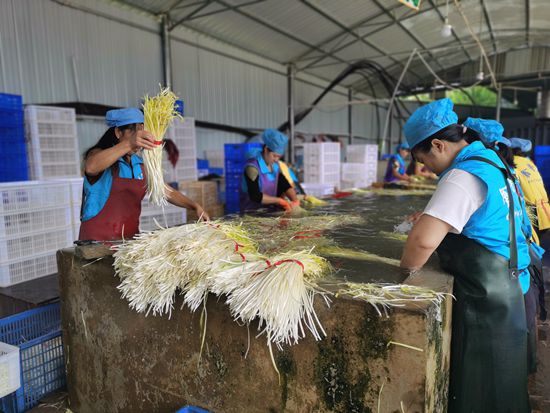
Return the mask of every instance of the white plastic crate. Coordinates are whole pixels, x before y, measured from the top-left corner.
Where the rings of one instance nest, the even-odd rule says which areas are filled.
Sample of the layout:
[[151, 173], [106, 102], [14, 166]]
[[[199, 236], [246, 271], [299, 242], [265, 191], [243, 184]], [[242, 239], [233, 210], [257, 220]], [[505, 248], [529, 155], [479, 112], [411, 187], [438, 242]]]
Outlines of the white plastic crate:
[[162, 212], [153, 214], [142, 214], [140, 217], [140, 222], [139, 226], [140, 232], [147, 231], [151, 231], [159, 229], [159, 225], [164, 228], [166, 228], [184, 224], [187, 220], [186, 211], [184, 208], [177, 208], [177, 210], [172, 210], [174, 209], [166, 210], [163, 214]]
[[205, 150], [204, 153], [205, 153], [205, 157], [209, 162], [209, 166], [213, 168], [224, 168], [225, 166], [225, 157], [224, 150]]
[[368, 144], [370, 145], [348, 145], [346, 149], [346, 158], [347, 162], [352, 163], [363, 163], [376, 162], [378, 158], [378, 145]]
[[167, 161], [167, 155], [164, 155], [163, 166], [165, 181], [170, 182], [185, 180], [197, 180], [198, 178], [196, 161], [197, 157], [196, 152], [196, 138], [194, 118], [185, 117], [183, 120], [175, 119], [167, 131], [166, 137], [173, 140], [179, 151], [179, 158], [175, 168]]
[[20, 355], [19, 348], [0, 341], [0, 397], [3, 397], [19, 389], [20, 385]]
[[18, 182], [0, 183], [0, 213], [22, 212], [28, 210], [54, 208], [64, 205], [70, 205], [70, 191], [67, 191], [66, 185], [61, 182], [49, 181], [26, 181], [22, 182]]
[[367, 188], [371, 186], [375, 181], [375, 179], [364, 179], [362, 180], [351, 181], [347, 180], [342, 180], [341, 184], [341, 188], [345, 190], [345, 189], [358, 188]]
[[339, 166], [333, 170], [323, 172], [313, 171], [305, 171], [304, 176], [304, 182], [309, 183], [318, 183], [333, 184], [339, 187], [340, 179], [340, 170]]
[[341, 179], [344, 181], [354, 181], [375, 180], [377, 176], [377, 164], [351, 163], [342, 163], [342, 172]]
[[72, 108], [67, 108], [44, 106], [33, 105], [29, 105], [25, 107], [25, 119], [31, 120], [34, 122], [59, 123], [75, 123], [75, 110]]
[[32, 179], [42, 179], [46, 178], [80, 176], [80, 156], [78, 148], [75, 114], [74, 108], [61, 108], [41, 106], [26, 106], [25, 111], [25, 126], [30, 175]]
[[334, 194], [335, 187], [331, 184], [311, 183], [301, 183], [301, 185], [307, 195], [311, 195], [317, 197], [321, 197], [328, 196]]
[[0, 262], [22, 259], [34, 255], [71, 246], [74, 240], [72, 226], [70, 225], [60, 229], [56, 229], [22, 235], [18, 234], [12, 237], [0, 238]]
[[12, 285], [27, 281], [49, 275], [57, 273], [56, 249], [46, 253], [34, 255], [23, 259], [8, 261], [1, 261], [0, 266], [0, 287], [8, 287]]
[[68, 205], [55, 208], [37, 209], [18, 212], [13, 212], [0, 214], [0, 239], [20, 235], [24, 235], [47, 230], [66, 227], [72, 224], [71, 209]]
[[52, 179], [47, 181], [59, 182], [64, 184], [68, 190], [70, 194], [71, 204], [80, 206], [82, 201], [83, 181], [83, 177], [76, 177], [72, 178]]

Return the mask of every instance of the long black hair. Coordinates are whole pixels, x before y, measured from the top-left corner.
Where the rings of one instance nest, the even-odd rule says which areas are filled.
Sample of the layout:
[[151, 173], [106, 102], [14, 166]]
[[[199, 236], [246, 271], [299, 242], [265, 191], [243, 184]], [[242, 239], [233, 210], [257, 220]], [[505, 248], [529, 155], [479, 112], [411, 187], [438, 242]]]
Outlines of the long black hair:
[[498, 146], [498, 150], [495, 151], [499, 154], [499, 158], [507, 163], [510, 167], [515, 168], [516, 166], [514, 160], [514, 153], [512, 149], [512, 148], [503, 144], [499, 144]]
[[[91, 151], [97, 149], [107, 149], [112, 147], [119, 143], [119, 141], [115, 133], [115, 127], [109, 127], [103, 135], [95, 145], [86, 150], [84, 154], [84, 160], [86, 160]], [[132, 124], [124, 125], [117, 128], [122, 131], [126, 130], [130, 130], [135, 131], [137, 128], [137, 123]]]
[[464, 139], [467, 143], [471, 143], [480, 139], [479, 134], [475, 131], [458, 124], [453, 124], [444, 128], [430, 136], [413, 147], [411, 153], [428, 153], [431, 149], [432, 145], [432, 141], [436, 139], [456, 143]]

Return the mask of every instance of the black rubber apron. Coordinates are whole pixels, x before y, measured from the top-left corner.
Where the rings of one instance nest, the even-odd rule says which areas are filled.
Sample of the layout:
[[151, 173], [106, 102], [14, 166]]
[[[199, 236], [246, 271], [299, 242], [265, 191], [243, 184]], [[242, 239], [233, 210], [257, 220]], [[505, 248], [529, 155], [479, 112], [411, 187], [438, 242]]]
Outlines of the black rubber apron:
[[[477, 242], [462, 235], [448, 234], [437, 250], [442, 268], [454, 276], [454, 294], [456, 299], [453, 305], [449, 407], [449, 413], [525, 413], [530, 412], [527, 388], [527, 330], [523, 295], [517, 276], [517, 247], [516, 243], [513, 199], [508, 182], [505, 178], [510, 200], [510, 261], [492, 252]], [[483, 158], [472, 158], [476, 160], [487, 161]]]

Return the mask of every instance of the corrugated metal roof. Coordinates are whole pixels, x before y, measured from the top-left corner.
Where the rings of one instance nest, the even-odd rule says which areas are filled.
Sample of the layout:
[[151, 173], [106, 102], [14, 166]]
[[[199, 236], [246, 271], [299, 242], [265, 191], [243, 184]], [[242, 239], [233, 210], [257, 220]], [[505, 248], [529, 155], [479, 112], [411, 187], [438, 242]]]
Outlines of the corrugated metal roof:
[[[298, 69], [325, 79], [331, 79], [345, 64], [365, 58], [377, 61], [394, 74], [398, 75], [413, 48], [420, 49], [432, 68], [438, 72], [478, 59], [479, 47], [472, 36], [471, 31], [480, 37], [488, 56], [521, 47], [540, 45], [550, 47], [550, 8], [547, 0], [532, 0], [528, 2], [513, 0], [461, 0], [459, 4], [467, 23], [453, 1], [449, 0], [449, 21], [453, 27], [453, 36], [443, 38], [441, 31], [447, 10], [445, 0], [424, 0], [419, 11], [413, 11], [394, 0], [221, 0], [191, 2], [194, 6], [181, 9], [187, 3], [174, 0], [124, 0], [123, 2], [155, 14], [165, 11], [177, 3], [180, 8], [171, 10], [172, 21], [176, 21], [195, 11], [191, 20], [183, 21], [182, 25], [230, 44], [283, 64], [294, 63]], [[422, 79], [432, 81], [429, 70], [417, 62], [411, 66], [414, 72], [408, 78], [412, 81]], [[528, 20], [526, 6], [529, 5]]]

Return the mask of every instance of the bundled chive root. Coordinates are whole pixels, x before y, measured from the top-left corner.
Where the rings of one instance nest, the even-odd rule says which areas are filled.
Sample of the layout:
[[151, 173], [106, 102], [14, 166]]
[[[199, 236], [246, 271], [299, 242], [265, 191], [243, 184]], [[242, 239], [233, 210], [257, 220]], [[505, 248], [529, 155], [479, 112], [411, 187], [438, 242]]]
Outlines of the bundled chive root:
[[171, 314], [177, 289], [184, 295], [184, 303], [194, 312], [204, 303], [209, 292], [227, 295], [231, 313], [236, 320], [248, 324], [257, 317], [260, 322], [260, 334], [266, 333], [269, 343], [284, 344], [294, 344], [305, 335], [306, 328], [319, 340], [324, 332], [313, 307], [315, 295], [321, 294], [328, 303], [328, 298], [317, 286], [316, 281], [330, 271], [330, 267], [327, 261], [308, 250], [284, 253], [268, 259], [257, 251], [257, 244], [252, 241], [242, 226], [224, 222], [198, 223], [140, 234], [137, 238], [115, 247], [114, 267], [121, 280], [119, 288], [123, 296], [136, 311], [154, 315]]
[[[162, 142], [169, 126], [173, 119], [182, 116], [175, 109], [175, 103], [178, 97], [167, 88], [161, 88], [159, 94], [153, 97], [145, 96], [143, 105], [144, 119], [144, 126], [145, 130], [151, 132], [157, 142]], [[147, 189], [150, 202], [154, 205], [167, 205], [165, 191], [170, 189], [164, 183], [162, 164], [162, 153], [164, 144], [162, 143], [155, 148], [150, 150], [145, 150], [143, 154], [144, 162], [147, 172]]]
[[337, 295], [345, 295], [358, 300], [366, 301], [374, 307], [380, 316], [384, 314], [388, 317], [388, 310], [393, 307], [404, 307], [407, 303], [418, 302], [428, 302], [436, 305], [438, 310], [445, 297], [451, 294], [445, 293], [437, 292], [427, 288], [403, 284], [356, 283], [348, 282], [343, 287], [338, 290]]

